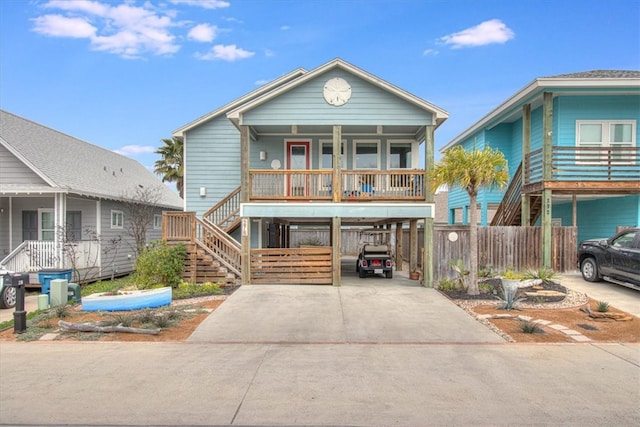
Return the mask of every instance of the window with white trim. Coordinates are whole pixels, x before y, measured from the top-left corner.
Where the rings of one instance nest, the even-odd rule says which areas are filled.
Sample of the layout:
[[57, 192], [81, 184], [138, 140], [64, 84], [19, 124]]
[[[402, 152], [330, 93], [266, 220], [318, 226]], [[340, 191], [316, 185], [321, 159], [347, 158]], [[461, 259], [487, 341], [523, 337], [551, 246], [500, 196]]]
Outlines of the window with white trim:
[[[618, 164], [635, 164], [635, 150], [625, 150], [625, 148], [634, 148], [636, 145], [636, 120], [578, 120], [576, 123], [576, 146], [579, 148], [586, 148], [590, 147], [603, 149], [610, 148], [615, 148], [611, 153], [611, 160]], [[576, 163], [583, 164], [598, 164], [606, 161], [610, 153], [606, 150], [602, 150], [604, 151], [591, 153], [586, 152], [581, 155], [578, 155]]]
[[[333, 140], [320, 140], [320, 162], [319, 169], [333, 169]], [[326, 191], [330, 191], [332, 179], [332, 175], [322, 175], [322, 190]], [[341, 146], [341, 151], [340, 155], [341, 161], [341, 168], [346, 170], [346, 157], [344, 152], [346, 143], [346, 141], [342, 139]]]
[[161, 229], [162, 227], [162, 215], [160, 214], [154, 214], [153, 228], [156, 229]]
[[124, 219], [124, 215], [122, 211], [118, 210], [111, 210], [111, 228], [114, 229], [122, 229], [123, 227]]
[[39, 240], [48, 241], [53, 241], [55, 236], [55, 215], [53, 209], [39, 209], [38, 213], [39, 217]]
[[[415, 169], [414, 162], [414, 142], [407, 140], [389, 140], [387, 143], [387, 170]], [[390, 187], [396, 189], [416, 189], [415, 174], [405, 173], [401, 174], [390, 174]]]
[[373, 169], [380, 170], [380, 149], [379, 151], [380, 141], [363, 141], [354, 141], [354, 169]]

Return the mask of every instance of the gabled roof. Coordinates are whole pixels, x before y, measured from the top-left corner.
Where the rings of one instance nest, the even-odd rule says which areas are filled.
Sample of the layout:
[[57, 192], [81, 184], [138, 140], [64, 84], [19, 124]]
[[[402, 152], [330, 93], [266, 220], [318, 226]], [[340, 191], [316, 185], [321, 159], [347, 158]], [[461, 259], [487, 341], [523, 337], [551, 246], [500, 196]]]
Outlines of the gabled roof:
[[43, 180], [44, 184], [35, 186], [4, 182], [0, 182], [0, 194], [33, 193], [69, 193], [116, 200], [124, 200], [133, 196], [137, 187], [146, 188], [160, 187], [160, 199], [158, 203], [161, 207], [179, 209], [183, 207], [182, 199], [159, 180], [156, 176], [137, 161], [73, 137], [0, 109], [0, 144]]
[[589, 90], [602, 89], [603, 93], [610, 89], [618, 89], [631, 88], [631, 93], [640, 94], [640, 71], [632, 70], [593, 70], [589, 71], [537, 78], [505, 101], [474, 124], [445, 145], [440, 151], [443, 152], [463, 141], [470, 136], [493, 123], [498, 123], [511, 113], [519, 109], [525, 104], [540, 96], [545, 91], [550, 90], [555, 93], [564, 89], [576, 91], [582, 89]]
[[304, 68], [299, 68], [278, 78], [237, 99], [177, 129], [173, 132], [173, 136], [183, 136], [185, 132], [206, 122], [214, 118], [226, 113], [240, 105], [258, 97], [308, 72]]
[[437, 127], [448, 118], [448, 113], [435, 105], [381, 79], [339, 58], [337, 58], [316, 68], [285, 84], [278, 86], [273, 90], [240, 105], [236, 108], [228, 112], [227, 115], [237, 125], [242, 114], [278, 96], [299, 86], [332, 69], [342, 69], [355, 75], [371, 84], [389, 92], [420, 108], [428, 111], [434, 115]]

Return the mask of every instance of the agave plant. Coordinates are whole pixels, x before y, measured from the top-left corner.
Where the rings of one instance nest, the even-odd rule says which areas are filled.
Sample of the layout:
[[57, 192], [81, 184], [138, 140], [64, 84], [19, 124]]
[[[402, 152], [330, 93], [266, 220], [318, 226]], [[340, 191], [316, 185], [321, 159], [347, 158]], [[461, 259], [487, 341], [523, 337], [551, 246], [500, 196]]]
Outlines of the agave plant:
[[504, 297], [496, 296], [501, 302], [498, 305], [497, 309], [505, 309], [508, 311], [513, 309], [518, 310], [517, 304], [527, 298], [515, 298], [518, 290], [518, 286], [511, 283], [506, 282], [502, 281], [502, 289]]

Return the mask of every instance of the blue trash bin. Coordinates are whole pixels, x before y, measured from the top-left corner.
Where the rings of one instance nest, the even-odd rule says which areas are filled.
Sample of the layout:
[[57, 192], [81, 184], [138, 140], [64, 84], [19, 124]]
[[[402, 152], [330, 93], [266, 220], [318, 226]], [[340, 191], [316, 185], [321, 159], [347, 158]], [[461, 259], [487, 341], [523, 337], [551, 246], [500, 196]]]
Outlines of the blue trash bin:
[[50, 284], [51, 280], [61, 279], [65, 279], [69, 282], [71, 282], [73, 269], [49, 269], [45, 270], [41, 270], [38, 274], [38, 278], [41, 285], [41, 294], [49, 294], [50, 290]]

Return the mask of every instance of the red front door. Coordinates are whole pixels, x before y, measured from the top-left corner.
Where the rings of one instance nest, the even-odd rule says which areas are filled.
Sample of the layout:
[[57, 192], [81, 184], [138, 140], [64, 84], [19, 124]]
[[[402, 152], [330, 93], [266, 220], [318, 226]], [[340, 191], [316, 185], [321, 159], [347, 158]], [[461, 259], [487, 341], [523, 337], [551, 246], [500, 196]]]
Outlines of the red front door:
[[287, 185], [287, 195], [292, 196], [308, 196], [308, 176], [306, 172], [310, 166], [310, 156], [309, 141], [287, 141], [286, 146], [287, 150], [286, 163], [286, 168], [289, 170], [297, 170], [301, 173], [293, 173], [288, 176]]

